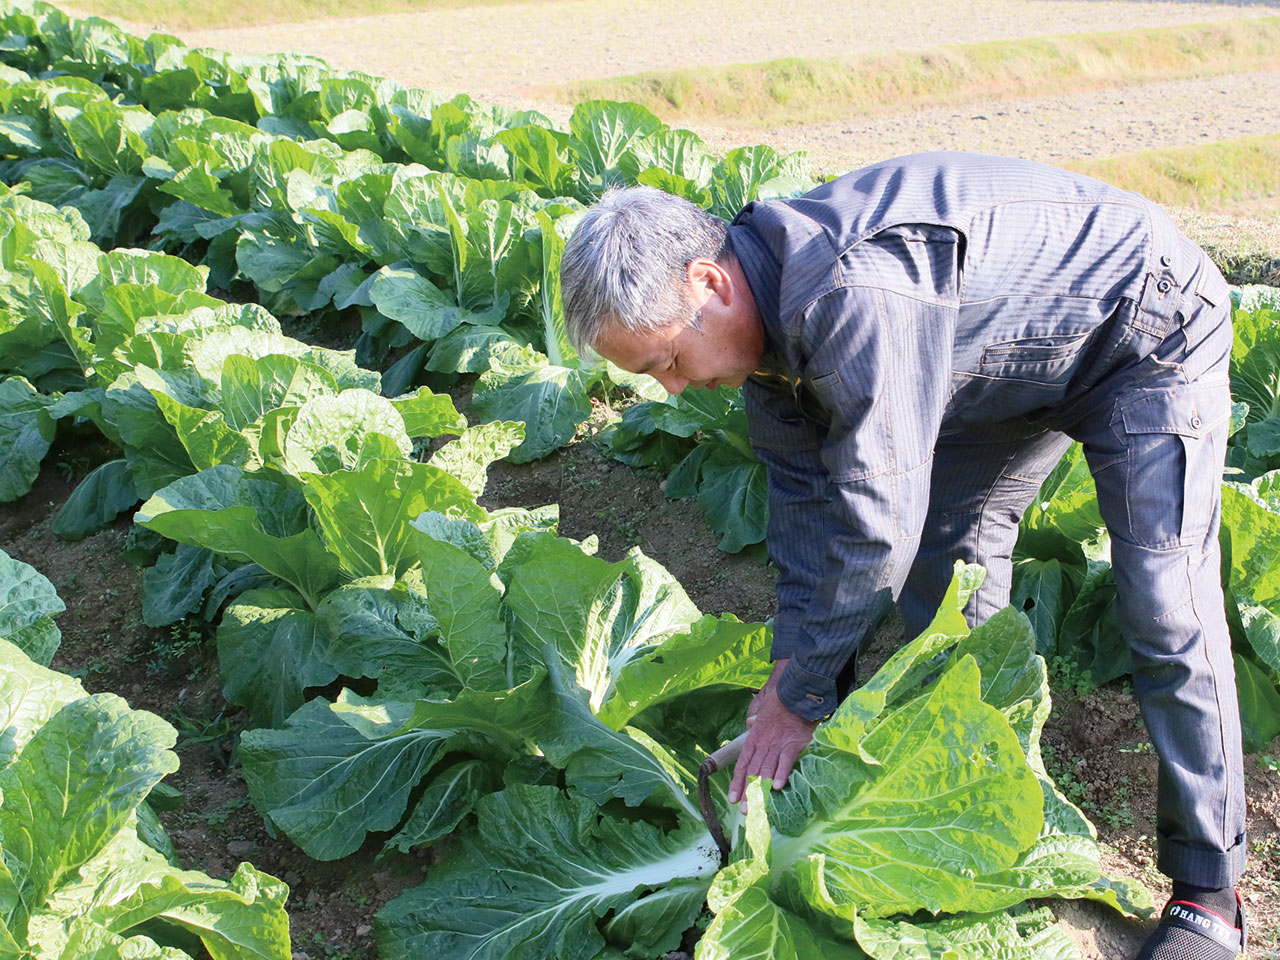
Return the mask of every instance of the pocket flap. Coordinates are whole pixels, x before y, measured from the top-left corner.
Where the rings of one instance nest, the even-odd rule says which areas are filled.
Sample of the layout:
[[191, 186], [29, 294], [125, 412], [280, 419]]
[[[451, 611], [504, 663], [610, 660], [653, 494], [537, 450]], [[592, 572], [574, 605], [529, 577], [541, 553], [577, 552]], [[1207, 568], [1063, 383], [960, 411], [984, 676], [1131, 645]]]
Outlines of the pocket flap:
[[1229, 300], [1230, 293], [1229, 286], [1218, 270], [1211, 266], [1206, 266], [1198, 282], [1196, 292], [1198, 296], [1213, 306], [1220, 306]]
[[1227, 385], [1215, 383], [1146, 392], [1120, 409], [1127, 434], [1169, 433], [1194, 438], [1205, 436], [1218, 427], [1230, 417], [1230, 396]]

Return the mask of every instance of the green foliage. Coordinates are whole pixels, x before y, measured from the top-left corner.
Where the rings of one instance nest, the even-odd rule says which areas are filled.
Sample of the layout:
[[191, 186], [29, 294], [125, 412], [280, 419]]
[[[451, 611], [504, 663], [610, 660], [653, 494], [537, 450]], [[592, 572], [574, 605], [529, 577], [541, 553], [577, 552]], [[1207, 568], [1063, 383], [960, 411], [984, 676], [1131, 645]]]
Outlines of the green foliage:
[[[74, 680], [39, 666], [6, 640], [0, 640], [0, 682], [6, 702], [5, 753], [0, 771], [0, 836], [4, 850], [0, 881], [5, 894], [0, 912], [0, 943], [17, 956], [160, 956], [169, 957], [249, 955], [282, 960], [290, 955], [285, 885], [245, 863], [230, 881], [219, 881], [197, 872], [177, 869], [142, 838], [169, 846], [143, 802], [179, 761], [171, 749], [176, 732], [157, 716], [131, 709], [114, 694], [87, 695]], [[0, 571], [0, 580], [9, 584], [13, 571]]]
[[[0, 54], [17, 80], [0, 100], [0, 130], [16, 158], [4, 175], [34, 196], [76, 208], [97, 241], [120, 245], [151, 231], [166, 249], [204, 264], [219, 287], [245, 277], [272, 310], [326, 315], [357, 310], [362, 324], [361, 357], [376, 360], [417, 338], [427, 347], [452, 336], [450, 345], [430, 354], [429, 369], [490, 373], [479, 391], [484, 416], [527, 422], [517, 459], [538, 458], [566, 442], [590, 413], [586, 391], [611, 380], [654, 397], [653, 385], [577, 355], [565, 338], [558, 292], [558, 259], [575, 213], [608, 185], [672, 177], [671, 185], [725, 218], [753, 198], [789, 195], [812, 186], [799, 159], [781, 157], [765, 146], [734, 151], [719, 161], [694, 134], [669, 128], [638, 105], [599, 100], [578, 105], [565, 132], [538, 113], [482, 107], [464, 95], [446, 101], [364, 74], [340, 74], [307, 57], [245, 59], [185, 49], [174, 38], [141, 40], [102, 24], [87, 31], [93, 42], [52, 43], [41, 35], [47, 29], [62, 37], [83, 28], [51, 7], [39, 3], [13, 21], [15, 42]], [[188, 468], [179, 458], [142, 486], [144, 496]], [[38, 79], [55, 63], [77, 76]], [[140, 106], [123, 106], [108, 97], [107, 89]], [[556, 426], [544, 429], [542, 415], [549, 410]], [[534, 352], [516, 356], [509, 351], [526, 345]]]
[[627, 464], [669, 470], [664, 495], [674, 499], [696, 496], [713, 530], [720, 535], [720, 548], [732, 553], [764, 540], [768, 519], [768, 497], [766, 471], [749, 444], [745, 410], [739, 390], [721, 387], [713, 391], [692, 390], [658, 403], [652, 402], [632, 405], [607, 436], [614, 456]]
[[[655, 644], [649, 660], [625, 655], [637, 638], [668, 632], [669, 615], [640, 627], [628, 610], [661, 611], [662, 605], [642, 598], [661, 584], [659, 571], [619, 581], [613, 568], [560, 541], [536, 539], [507, 562], [505, 606], [514, 614], [517, 644], [534, 655], [540, 642], [562, 715], [575, 718], [572, 751], [566, 756], [554, 711], [541, 729], [532, 722], [520, 727], [564, 775], [567, 788], [516, 783], [479, 800], [462, 848], [422, 886], [391, 902], [377, 917], [377, 940], [388, 957], [463, 949], [474, 956], [597, 956], [605, 947], [643, 957], [673, 948], [705, 898], [716, 916], [698, 946], [698, 956], [901, 956], [896, 932], [915, 931], [901, 939], [953, 945], [958, 957], [993, 957], [1014, 942], [1053, 957], [1061, 939], [1044, 916], [1000, 913], [1034, 895], [1087, 896], [1122, 907], [1143, 892], [1102, 881], [1091, 827], [1048, 781], [1040, 759], [1039, 732], [1048, 712], [1046, 674], [1028, 621], [1009, 610], [969, 633], [958, 613], [980, 576], [964, 568], [932, 627], [896, 655], [819, 728], [785, 791], [767, 794], [751, 783], [745, 827], [730, 806], [723, 815], [739, 839], [731, 864], [719, 873], [699, 818], [675, 791], [636, 766], [638, 744], [682, 782], [686, 752], [674, 725], [628, 730], [630, 743], [593, 734], [593, 717], [613, 725], [657, 717], [654, 697], [694, 694], [705, 707], [718, 684], [732, 679], [746, 626], [703, 619]], [[613, 796], [641, 805], [634, 813], [597, 805]], [[613, 621], [584, 616], [583, 609], [622, 613]], [[707, 653], [708, 645], [734, 651], [731, 661]], [[701, 654], [703, 666], [684, 669]]]
[[[753, 796], [748, 848], [716, 881], [691, 792], [696, 761], [719, 744], [766, 673], [767, 626], [701, 615], [671, 576], [637, 551], [613, 564], [554, 534], [555, 510], [489, 511], [476, 503], [494, 459], [539, 457], [567, 441], [591, 411], [590, 393], [611, 382], [644, 394], [644, 382], [572, 350], [556, 293], [558, 263], [573, 216], [608, 183], [656, 183], [728, 217], [750, 199], [792, 195], [811, 185], [798, 160], [755, 146], [718, 159], [695, 137], [628, 103], [582, 103], [563, 132], [543, 116], [434, 97], [298, 57], [236, 60], [159, 36], [145, 40], [38, 5], [5, 14], [0, 130], [3, 177], [29, 195], [0, 194], [0, 344], [11, 393], [0, 451], [27, 478], [60, 419], [91, 421], [122, 451], [77, 493], [84, 519], [60, 524], [80, 536], [142, 498], [141, 527], [180, 544], [148, 574], [144, 613], [155, 624], [229, 602], [216, 635], [226, 695], [263, 728], [245, 733], [240, 752], [254, 802], [272, 824], [314, 857], [341, 858], [378, 833], [403, 851], [460, 828], [465, 852], [382, 913], [377, 936], [389, 956], [460, 945], [483, 956], [673, 949], [707, 897], [716, 917], [701, 950], [747, 955], [784, 939], [804, 954], [992, 956], [1000, 938], [1047, 956], [1059, 946], [1039, 916], [1000, 913], [1034, 895], [1090, 896], [1122, 907], [1132, 892], [1101, 877], [1090, 826], [1045, 775], [1037, 739], [1048, 708], [1042, 653], [1092, 643], [1091, 671], [1117, 666], [1106, 617], [1109, 576], [1086, 470], [1068, 459], [1027, 521], [1018, 597], [1035, 626], [1009, 611], [968, 635], [959, 611], [976, 575], [965, 570], [931, 630], [893, 659], [824, 727], [785, 794]], [[764, 471], [751, 454], [738, 396], [722, 391], [633, 407], [615, 433], [619, 455], [672, 468], [668, 495], [698, 495], [729, 550], [761, 539], [766, 515]], [[1274, 478], [1254, 469], [1275, 453], [1261, 397], [1233, 443], [1250, 487], [1228, 492], [1238, 624], [1232, 624], [1256, 738], [1265, 738], [1275, 679]], [[130, 730], [130, 760], [103, 775], [157, 779], [171, 731], [126, 716], [115, 700], [89, 698], [66, 729]], [[271, 311], [359, 321], [357, 353], [365, 363], [421, 340], [389, 383], [341, 353], [286, 338]], [[36, 864], [20, 881], [31, 889], [66, 882], [97, 839], [66, 835], [38, 857], [6, 842], [3, 889], [19, 856]], [[411, 388], [421, 365], [431, 372], [478, 373], [472, 408], [490, 422], [470, 428], [446, 397]], [[73, 690], [43, 679], [16, 711], [45, 721]], [[28, 648], [52, 654], [52, 610], [38, 603], [10, 637], [36, 629]], [[265, 306], [224, 304], [206, 289], [248, 280]], [[185, 923], [183, 883], [166, 875], [155, 883], [175, 924]], [[248, 876], [226, 887], [279, 901], [275, 883]], [[88, 927], [64, 927], [72, 953], [95, 941]], [[132, 838], [127, 804], [100, 821]], [[1268, 372], [1253, 374], [1252, 345], [1235, 364], [1267, 390]], [[162, 251], [120, 247], [146, 234]], [[743, 827], [714, 788], [731, 831]], [[54, 781], [33, 769], [23, 786]]]
[[65, 608], [54, 587], [46, 578], [32, 567], [0, 551], [0, 638], [15, 646], [39, 665], [48, 666], [61, 641], [60, 631], [53, 621]]

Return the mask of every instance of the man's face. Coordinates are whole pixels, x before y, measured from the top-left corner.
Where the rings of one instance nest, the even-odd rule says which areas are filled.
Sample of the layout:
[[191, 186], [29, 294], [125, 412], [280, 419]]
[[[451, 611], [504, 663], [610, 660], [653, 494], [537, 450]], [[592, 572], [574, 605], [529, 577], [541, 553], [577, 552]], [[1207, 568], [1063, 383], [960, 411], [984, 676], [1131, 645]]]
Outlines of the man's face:
[[628, 372], [648, 374], [658, 380], [669, 393], [678, 394], [689, 386], [713, 389], [722, 385], [738, 387], [757, 369], [763, 349], [763, 329], [744, 277], [736, 265], [726, 268], [711, 261], [699, 260], [690, 265], [690, 304], [700, 312], [698, 327], [677, 323], [639, 334], [609, 325], [594, 345], [596, 352]]
[[595, 345], [596, 352], [629, 372], [647, 374], [657, 379], [669, 393], [679, 394], [688, 386], [712, 389], [722, 385], [739, 386], [758, 367], [759, 351], [752, 352], [740, 337], [732, 336], [728, 327], [709, 323], [704, 317], [698, 329], [677, 323], [641, 334], [614, 327], [608, 328]]

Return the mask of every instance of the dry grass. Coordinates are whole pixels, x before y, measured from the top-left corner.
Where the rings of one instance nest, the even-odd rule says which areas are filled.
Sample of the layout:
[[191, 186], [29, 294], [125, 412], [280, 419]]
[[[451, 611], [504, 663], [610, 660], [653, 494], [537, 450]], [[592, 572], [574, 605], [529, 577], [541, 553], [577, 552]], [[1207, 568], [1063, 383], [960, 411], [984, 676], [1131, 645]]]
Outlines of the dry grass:
[[437, 10], [476, 6], [544, 2], [544, 0], [222, 0], [218, 4], [197, 0], [76, 0], [63, 8], [77, 16], [97, 15], [114, 20], [159, 27], [168, 30], [186, 30], [266, 24]]
[[1280, 68], [1280, 17], [1229, 22], [947, 46], [924, 51], [898, 51], [843, 60], [778, 60], [768, 62], [650, 73], [538, 89], [540, 95], [568, 102], [597, 98], [638, 101], [663, 117], [765, 125], [833, 121], [855, 114], [891, 112], [919, 105], [1067, 93], [1076, 90]]
[[1273, 198], [1280, 198], [1280, 133], [1193, 146], [1155, 150], [1117, 157], [1068, 161], [1064, 166], [1144, 195], [1164, 205], [1206, 210], [1231, 209], [1266, 220], [1275, 208]]
[[1072, 160], [1062, 165], [1137, 192], [1169, 208], [1180, 228], [1208, 252], [1231, 282], [1280, 285], [1280, 134], [1193, 146], [1150, 151], [1113, 158]]
[[1280, 286], [1280, 218], [1260, 219], [1222, 211], [1209, 212], [1175, 208], [1169, 210], [1181, 230], [1208, 252], [1230, 282], [1241, 284], [1257, 283]]

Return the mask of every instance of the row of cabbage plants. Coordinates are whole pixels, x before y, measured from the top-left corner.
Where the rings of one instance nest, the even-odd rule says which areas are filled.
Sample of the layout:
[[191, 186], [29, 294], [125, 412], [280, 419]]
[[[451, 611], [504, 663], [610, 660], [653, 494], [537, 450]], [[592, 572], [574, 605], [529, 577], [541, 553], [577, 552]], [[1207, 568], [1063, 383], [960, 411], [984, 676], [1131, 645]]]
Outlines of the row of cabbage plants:
[[557, 290], [558, 256], [577, 213], [611, 183], [645, 183], [685, 195], [726, 217], [754, 198], [790, 195], [812, 186], [801, 156], [783, 157], [767, 146], [740, 148], [720, 158], [690, 131], [671, 129], [637, 104], [594, 101], [578, 105], [565, 131], [539, 113], [480, 106], [464, 95], [447, 101], [367, 74], [338, 73], [307, 57], [240, 58], [185, 47], [173, 36], [134, 37], [101, 19], [77, 20], [42, 2], [0, 14], [2, 79], [0, 107], [0, 177], [34, 198], [78, 208], [101, 244], [140, 243], [207, 265], [218, 289], [249, 280], [259, 301], [279, 315], [306, 313], [314, 326], [343, 314], [359, 318], [361, 360], [381, 363], [392, 349], [403, 355], [389, 376], [398, 390], [421, 379], [480, 373], [474, 408], [482, 418], [523, 420], [529, 427], [514, 459], [539, 458], [567, 441], [591, 412], [590, 393], [618, 383], [652, 398], [663, 395], [657, 385], [576, 353], [564, 335]]
[[0, 551], [0, 697], [5, 718], [0, 750], [0, 955], [16, 958], [141, 958], [254, 957], [263, 960], [287, 960], [291, 956], [285, 884], [243, 862], [228, 882], [179, 867], [173, 846], [147, 801], [161, 780], [178, 767], [175, 729], [156, 715], [131, 709], [123, 699], [108, 693], [88, 694], [77, 680], [48, 666], [62, 639], [54, 618], [65, 609], [52, 584], [36, 570]]

